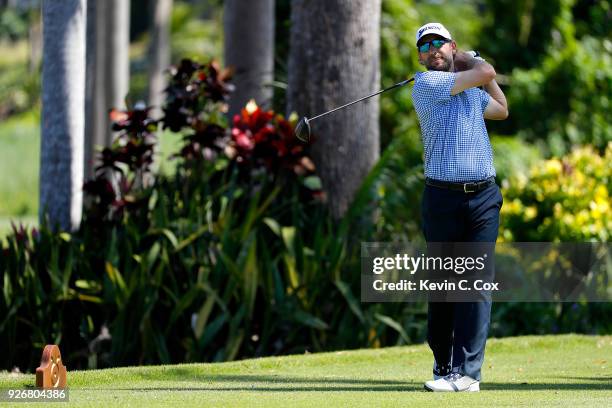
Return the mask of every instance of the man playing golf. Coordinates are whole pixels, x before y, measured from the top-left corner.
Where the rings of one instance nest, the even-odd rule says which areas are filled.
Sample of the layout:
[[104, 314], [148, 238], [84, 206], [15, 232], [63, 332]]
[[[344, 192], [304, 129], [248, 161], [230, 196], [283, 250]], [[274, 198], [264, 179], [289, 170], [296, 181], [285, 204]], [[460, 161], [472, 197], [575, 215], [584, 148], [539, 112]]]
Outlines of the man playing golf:
[[[495, 179], [492, 150], [484, 119], [503, 120], [508, 116], [507, 102], [503, 93], [495, 81], [496, 73], [493, 67], [473, 52], [459, 52], [448, 30], [440, 23], [427, 23], [417, 31], [416, 39], [419, 61], [428, 71], [416, 73], [412, 95], [413, 101], [420, 123], [424, 148], [424, 169], [426, 181], [422, 202], [423, 230], [427, 242], [495, 242], [498, 234], [499, 213], [503, 200]], [[425, 382], [425, 389], [432, 391], [479, 391], [486, 339], [489, 327], [491, 307], [490, 300], [476, 302], [428, 302], [428, 343], [434, 354], [433, 381]]]

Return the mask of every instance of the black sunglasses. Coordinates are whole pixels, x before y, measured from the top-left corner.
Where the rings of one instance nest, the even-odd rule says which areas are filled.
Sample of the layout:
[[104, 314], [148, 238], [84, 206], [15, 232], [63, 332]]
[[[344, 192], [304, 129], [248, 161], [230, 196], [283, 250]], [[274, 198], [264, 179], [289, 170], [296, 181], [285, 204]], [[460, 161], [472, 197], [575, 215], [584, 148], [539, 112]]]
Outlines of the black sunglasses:
[[430, 49], [430, 43], [434, 48], [438, 49], [440, 48], [445, 44], [451, 42], [450, 40], [442, 39], [435, 39], [430, 41], [422, 43], [422, 44], [417, 46], [419, 52], [424, 53], [429, 51]]

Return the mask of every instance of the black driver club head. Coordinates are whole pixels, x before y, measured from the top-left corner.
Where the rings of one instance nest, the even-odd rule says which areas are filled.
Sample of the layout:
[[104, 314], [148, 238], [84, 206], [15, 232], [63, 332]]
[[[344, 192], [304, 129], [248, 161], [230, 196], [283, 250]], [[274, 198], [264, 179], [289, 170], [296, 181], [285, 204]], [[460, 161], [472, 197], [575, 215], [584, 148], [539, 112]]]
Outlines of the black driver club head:
[[298, 123], [295, 128], [295, 136], [301, 141], [307, 144], [310, 140], [310, 135], [311, 131], [309, 121], [307, 117], [303, 117]]

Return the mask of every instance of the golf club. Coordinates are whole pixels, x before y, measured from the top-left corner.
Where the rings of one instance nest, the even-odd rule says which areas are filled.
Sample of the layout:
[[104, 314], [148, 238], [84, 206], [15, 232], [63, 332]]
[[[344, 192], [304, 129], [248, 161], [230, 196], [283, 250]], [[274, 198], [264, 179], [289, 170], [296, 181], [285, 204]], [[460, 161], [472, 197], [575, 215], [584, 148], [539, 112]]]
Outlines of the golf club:
[[310, 122], [329, 114], [359, 102], [395, 88], [405, 85], [413, 81], [415, 78], [410, 78], [412, 79], [405, 80], [387, 88], [366, 96], [333, 109], [315, 116], [311, 118], [303, 117], [298, 123], [295, 129], [295, 136], [303, 142], [309, 142], [311, 133]]

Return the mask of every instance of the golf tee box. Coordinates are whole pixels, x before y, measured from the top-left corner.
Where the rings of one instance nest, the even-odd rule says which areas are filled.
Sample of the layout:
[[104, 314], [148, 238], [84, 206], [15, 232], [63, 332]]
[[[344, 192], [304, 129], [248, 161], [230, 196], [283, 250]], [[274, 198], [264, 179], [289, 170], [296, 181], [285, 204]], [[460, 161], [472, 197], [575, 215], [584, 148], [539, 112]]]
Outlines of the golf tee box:
[[63, 364], [60, 351], [58, 345], [46, 345], [43, 351], [40, 365], [36, 370], [36, 386], [39, 388], [65, 388], [67, 381], [67, 372], [66, 368]]

